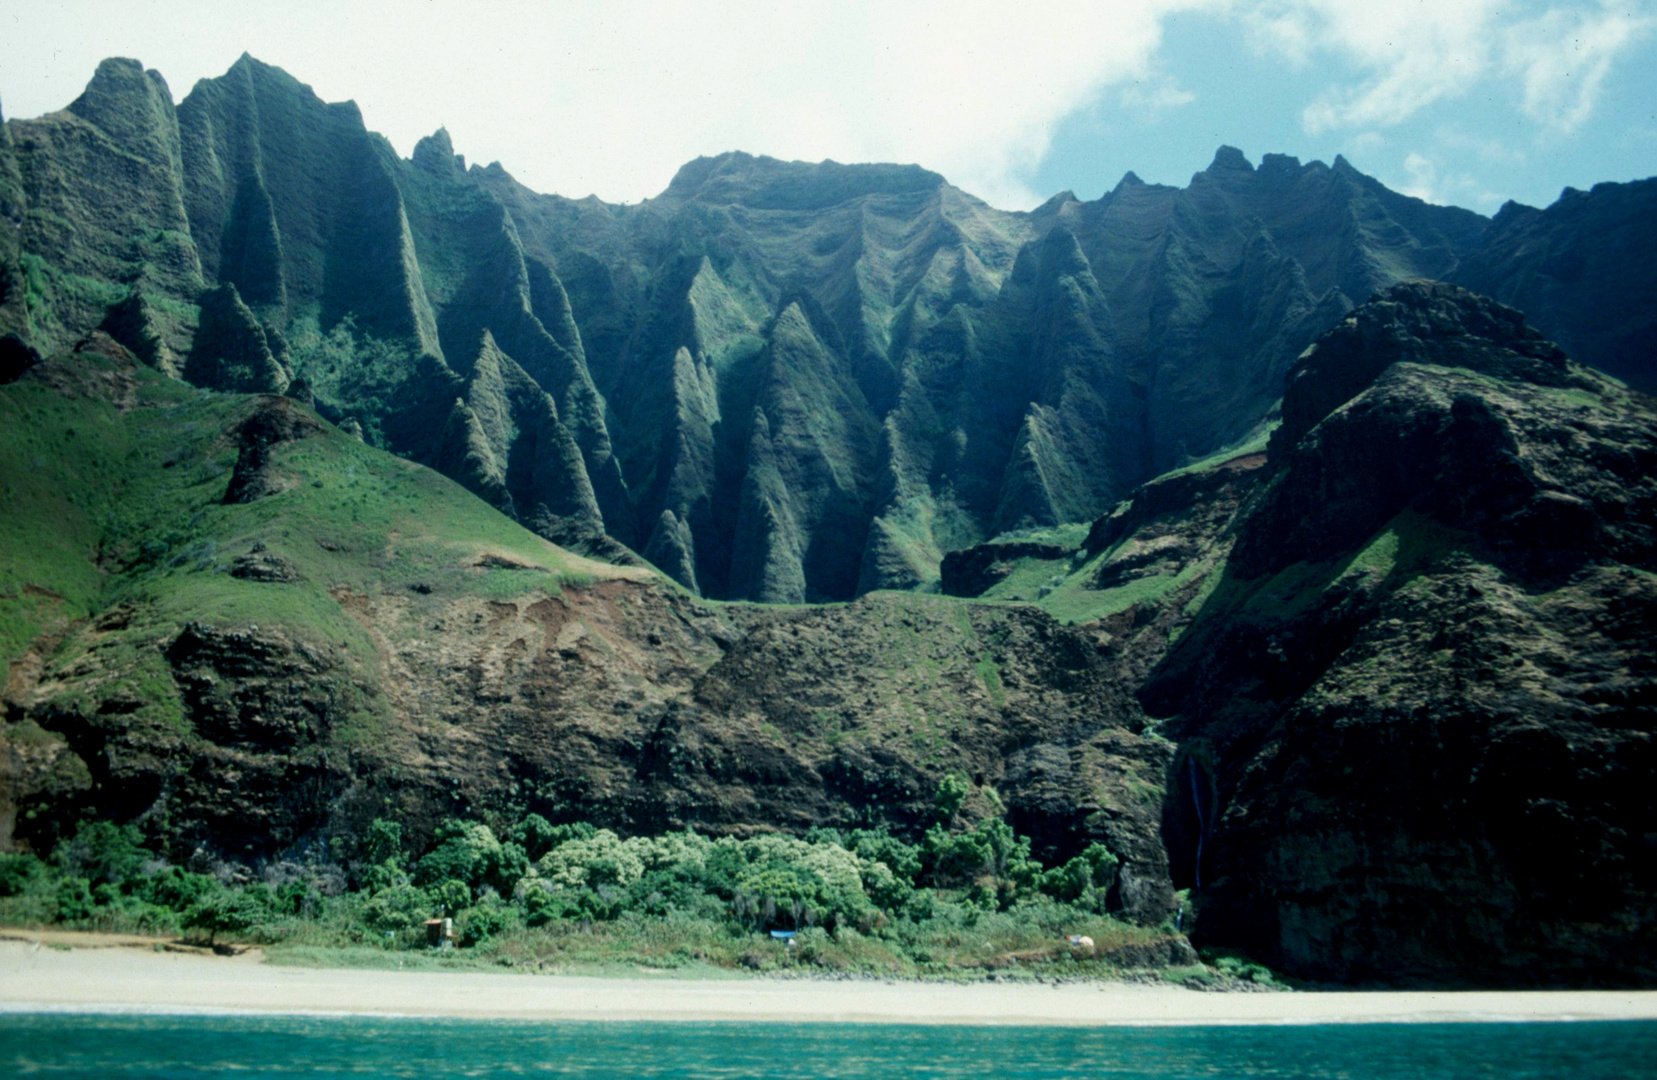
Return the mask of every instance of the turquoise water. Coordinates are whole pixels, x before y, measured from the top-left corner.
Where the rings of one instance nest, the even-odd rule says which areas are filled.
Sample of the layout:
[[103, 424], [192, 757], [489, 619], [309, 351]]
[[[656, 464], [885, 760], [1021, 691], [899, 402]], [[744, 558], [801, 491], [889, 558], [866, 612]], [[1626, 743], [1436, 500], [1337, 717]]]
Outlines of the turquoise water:
[[1529, 1024], [1415, 1024], [1124, 1028], [1103, 1029], [845, 1025], [482, 1022], [382, 1018], [0, 1014], [0, 1076], [155, 1078], [370, 1077], [473, 1078], [536, 1076], [588, 1078], [696, 1078], [785, 1080], [851, 1077], [868, 1078], [1337, 1078], [1359, 1080], [1470, 1078], [1591, 1080], [1657, 1076], [1657, 1022]]

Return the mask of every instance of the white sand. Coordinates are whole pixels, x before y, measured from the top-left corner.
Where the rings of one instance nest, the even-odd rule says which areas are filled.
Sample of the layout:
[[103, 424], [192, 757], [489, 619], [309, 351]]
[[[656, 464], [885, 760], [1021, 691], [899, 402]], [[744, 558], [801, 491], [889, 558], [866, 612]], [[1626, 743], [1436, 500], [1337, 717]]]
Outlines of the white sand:
[[342, 1013], [554, 1020], [750, 1021], [1098, 1025], [1657, 1019], [1657, 992], [1490, 992], [1208, 993], [1138, 984], [959, 985], [870, 981], [617, 979], [515, 974], [406, 972], [275, 967], [251, 957], [225, 959], [124, 948], [61, 948], [0, 940], [0, 1011], [70, 1010], [83, 1011]]

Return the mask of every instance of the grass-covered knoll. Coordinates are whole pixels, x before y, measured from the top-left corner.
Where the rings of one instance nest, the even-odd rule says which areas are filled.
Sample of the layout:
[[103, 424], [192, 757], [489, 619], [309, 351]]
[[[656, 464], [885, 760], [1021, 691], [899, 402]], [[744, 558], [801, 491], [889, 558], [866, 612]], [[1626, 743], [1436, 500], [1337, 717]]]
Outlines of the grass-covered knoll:
[[[205, 943], [253, 942], [272, 947], [272, 959], [297, 963], [438, 966], [499, 965], [541, 970], [837, 971], [870, 975], [969, 977], [992, 973], [1107, 977], [1125, 968], [1158, 968], [1195, 959], [1173, 928], [1132, 926], [1103, 913], [1119, 862], [1100, 844], [1053, 868], [1032, 859], [1029, 844], [998, 817], [966, 829], [952, 823], [967, 781], [959, 776], [939, 788], [936, 825], [916, 844], [878, 829], [816, 830], [802, 838], [773, 835], [715, 838], [688, 831], [625, 839], [583, 823], [553, 825], [534, 813], [495, 829], [476, 820], [447, 820], [423, 849], [409, 852], [395, 820], [373, 821], [349, 863], [321, 865], [271, 864], [258, 881], [171, 864], [143, 846], [138, 829], [87, 822], [44, 860], [28, 854], [0, 855], [0, 923], [185, 935]], [[455, 940], [433, 949], [426, 920], [452, 918]]]
[[[994, 551], [996, 545], [1051, 545], [1058, 552], [1029, 554], [1030, 549], [1009, 547], [1010, 558], [997, 561], [1004, 574], [978, 597], [985, 601], [1034, 603], [1064, 624], [1081, 624], [1107, 618], [1133, 608], [1156, 607], [1172, 596], [1190, 607], [1192, 585], [1204, 600], [1219, 580], [1215, 574], [1224, 564], [1224, 552], [1211, 547], [1225, 521], [1204, 513], [1190, 519], [1192, 497], [1201, 500], [1206, 489], [1223, 487], [1230, 477], [1249, 474], [1265, 449], [1274, 422], [1238, 445], [1162, 474], [1144, 486], [1154, 493], [1141, 492], [1118, 508], [1133, 511], [1130, 520], [1143, 519], [1099, 551], [1087, 545], [1095, 523], [1084, 522], [1022, 529], [1000, 534], [980, 550]], [[1193, 492], [1170, 499], [1163, 493], [1188, 489]], [[1170, 535], [1189, 532], [1186, 542], [1172, 542]], [[1133, 499], [1144, 499], [1151, 511], [1134, 507]], [[1160, 514], [1154, 508], [1167, 501]], [[1229, 517], [1229, 501], [1222, 516]]]
[[[628, 573], [573, 556], [528, 532], [439, 475], [318, 425], [314, 435], [275, 448], [270, 466], [284, 490], [252, 503], [225, 505], [225, 492], [238, 457], [237, 426], [269, 399], [205, 392], [89, 350], [56, 360], [0, 391], [0, 551], [0, 660], [17, 661], [32, 649], [57, 669], [73, 664], [76, 653], [96, 648], [105, 674], [134, 681], [137, 698], [177, 719], [166, 685], [154, 640], [189, 621], [284, 628], [301, 639], [336, 646], [365, 662], [372, 651], [359, 626], [342, 611], [335, 594], [418, 590], [423, 594], [501, 597], [557, 592], [562, 582]], [[262, 580], [237, 566], [253, 558], [277, 566], [279, 580]]]

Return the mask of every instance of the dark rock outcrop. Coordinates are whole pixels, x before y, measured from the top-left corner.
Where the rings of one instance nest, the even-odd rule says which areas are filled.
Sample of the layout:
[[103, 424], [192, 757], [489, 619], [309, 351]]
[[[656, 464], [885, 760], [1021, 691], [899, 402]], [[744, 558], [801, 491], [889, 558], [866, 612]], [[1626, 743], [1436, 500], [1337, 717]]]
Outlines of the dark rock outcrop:
[[1235, 516], [1223, 576], [1139, 694], [1182, 748], [1170, 776], [1165, 830], [1176, 882], [1201, 887], [1200, 933], [1208, 943], [1239, 946], [1300, 975], [1332, 981], [1645, 983], [1657, 975], [1650, 939], [1657, 899], [1648, 850], [1653, 821], [1651, 729], [1657, 718], [1657, 595], [1650, 572], [1657, 549], [1657, 415], [1647, 400], [1565, 359], [1508, 310], [1449, 286], [1403, 285], [1382, 295], [1307, 353], [1292, 379], [1269, 476]]
[[0, 338], [0, 385], [16, 381], [26, 371], [40, 362], [41, 358], [37, 352], [16, 335], [8, 334]]
[[1010, 573], [1012, 563], [1020, 558], [1058, 559], [1070, 554], [1070, 550], [1058, 544], [1030, 541], [1000, 541], [945, 553], [940, 566], [940, 586], [943, 593], [950, 596], [973, 597], [986, 592]]
[[290, 583], [301, 579], [298, 570], [291, 562], [267, 550], [261, 540], [249, 552], [233, 560], [230, 570], [231, 576], [247, 580], [271, 583]]
[[265, 397], [257, 400], [254, 410], [241, 424], [236, 433], [239, 454], [223, 501], [227, 504], [248, 503], [283, 491], [295, 481], [280, 474], [274, 465], [273, 452], [281, 444], [296, 441], [323, 429], [319, 422], [296, 407], [289, 398]]

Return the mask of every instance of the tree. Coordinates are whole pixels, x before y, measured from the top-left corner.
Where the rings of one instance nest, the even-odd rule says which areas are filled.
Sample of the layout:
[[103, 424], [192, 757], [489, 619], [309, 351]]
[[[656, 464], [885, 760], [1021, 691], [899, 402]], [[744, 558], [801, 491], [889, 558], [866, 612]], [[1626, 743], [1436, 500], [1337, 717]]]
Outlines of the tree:
[[362, 850], [366, 862], [375, 865], [391, 862], [400, 864], [403, 860], [402, 831], [399, 822], [386, 819], [376, 819], [370, 823], [364, 835]]
[[946, 775], [940, 783], [934, 799], [935, 809], [939, 823], [945, 826], [952, 824], [969, 794], [971, 789], [970, 780], [964, 774], [953, 772]]
[[432, 916], [434, 902], [425, 890], [405, 883], [388, 887], [375, 894], [362, 909], [362, 919], [371, 928], [384, 931], [399, 931], [419, 925]]
[[220, 933], [241, 934], [264, 922], [269, 912], [256, 899], [238, 890], [221, 889], [194, 903], [184, 915], [185, 928], [207, 931], [209, 945], [213, 945]]
[[1103, 912], [1106, 894], [1115, 880], [1120, 860], [1102, 844], [1093, 843], [1063, 865], [1043, 872], [1037, 877], [1037, 886], [1040, 891], [1058, 900]]

